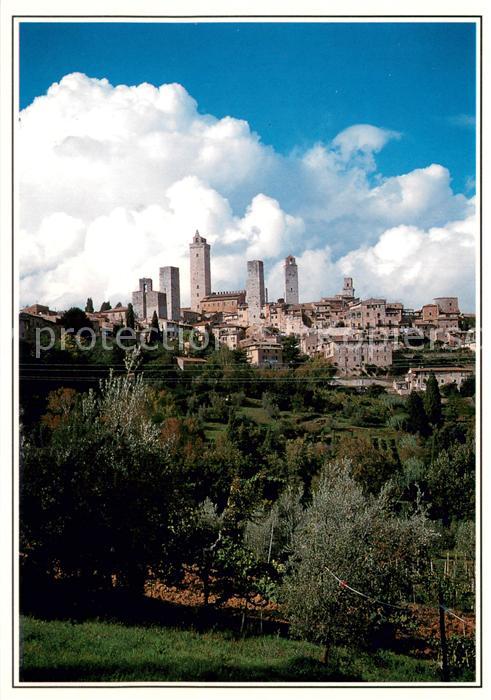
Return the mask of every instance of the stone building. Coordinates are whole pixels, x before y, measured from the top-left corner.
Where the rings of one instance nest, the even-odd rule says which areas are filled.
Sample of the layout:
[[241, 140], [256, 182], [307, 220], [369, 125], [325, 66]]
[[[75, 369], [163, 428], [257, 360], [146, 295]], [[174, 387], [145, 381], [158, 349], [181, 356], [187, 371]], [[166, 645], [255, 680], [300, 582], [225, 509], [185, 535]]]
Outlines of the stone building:
[[171, 320], [178, 321], [181, 315], [180, 292], [180, 281], [179, 268], [170, 266], [166, 266], [159, 269], [159, 285], [160, 291], [166, 295], [167, 309], [167, 318]]
[[96, 332], [107, 336], [114, 334], [115, 329], [126, 326], [126, 319], [127, 307], [119, 306], [112, 309], [102, 312], [87, 313], [88, 318], [90, 319]]
[[398, 302], [387, 303], [385, 299], [375, 298], [371, 298], [366, 300], [360, 300], [350, 305], [346, 315], [347, 322], [350, 327], [357, 329], [372, 329], [384, 327], [393, 328], [397, 328], [402, 323], [403, 313], [403, 305]]
[[457, 331], [459, 328], [460, 311], [457, 297], [440, 297], [434, 299], [432, 304], [425, 304], [417, 314], [413, 322], [414, 327], [418, 329], [425, 337], [434, 341], [439, 340], [444, 341], [446, 334], [450, 331]]
[[200, 313], [192, 310], [188, 307], [181, 307], [182, 322], [185, 323], [191, 324], [198, 321], [201, 315]]
[[24, 341], [35, 342], [37, 335], [41, 338], [43, 344], [48, 343], [48, 336], [43, 332], [47, 330], [51, 331], [54, 335], [54, 337], [59, 337], [60, 333], [60, 326], [56, 324], [56, 322], [49, 320], [38, 313], [31, 313], [24, 311], [19, 311], [19, 339]]
[[350, 326], [357, 329], [367, 329], [385, 325], [385, 315], [386, 299], [380, 299], [370, 298], [351, 305], [347, 314], [347, 319]]
[[285, 260], [284, 266], [285, 280], [285, 304], [299, 304], [298, 272], [298, 267], [295, 258], [290, 255]]
[[186, 356], [177, 356], [176, 359], [177, 365], [181, 371], [187, 371], [198, 370], [200, 366], [206, 365], [206, 360], [201, 358], [193, 358]]
[[464, 380], [474, 374], [474, 370], [470, 368], [458, 367], [445, 367], [427, 368], [421, 367], [419, 368], [410, 368], [406, 376], [406, 383], [409, 391], [420, 391], [426, 389], [426, 384], [431, 374], [434, 373], [436, 380], [440, 386], [455, 383], [459, 389]]
[[203, 298], [200, 305], [202, 313], [222, 313], [233, 314], [237, 313], [239, 306], [245, 303], [246, 295], [246, 290], [240, 290], [238, 291], [233, 291], [215, 292]]
[[121, 306], [102, 312], [97, 312], [93, 315], [99, 317], [105, 317], [111, 323], [117, 325], [124, 326], [126, 322], [126, 317], [127, 307]]
[[427, 304], [422, 307], [421, 312], [421, 320], [425, 323], [436, 323], [439, 315], [439, 308], [437, 304]]
[[132, 293], [132, 302], [135, 315], [139, 321], [151, 321], [155, 310], [159, 319], [167, 319], [167, 306], [166, 295], [161, 292], [153, 290], [153, 283], [151, 278], [141, 278], [139, 281], [139, 290]]
[[190, 308], [194, 311], [201, 311], [200, 301], [211, 294], [210, 250], [210, 246], [205, 239], [196, 231], [192, 242], [189, 246], [190, 252]]
[[20, 310], [28, 314], [35, 315], [50, 321], [54, 323], [62, 317], [62, 313], [57, 311], [52, 310], [47, 306], [39, 304], [35, 304], [25, 307]]
[[312, 321], [314, 327], [321, 329], [330, 327], [345, 322], [348, 306], [347, 300], [339, 295], [335, 297], [324, 297], [320, 300], [312, 303], [313, 309]]
[[382, 333], [373, 334], [369, 335], [363, 331], [355, 330], [347, 327], [343, 328], [332, 327], [327, 329], [311, 330], [300, 339], [300, 347], [302, 352], [310, 357], [323, 356], [343, 373], [355, 373], [365, 369], [366, 365], [371, 365], [384, 368], [392, 364], [393, 343]]
[[392, 344], [381, 338], [379, 339], [362, 340], [355, 338], [343, 337], [341, 338], [331, 338], [326, 349], [325, 354], [326, 359], [332, 362], [342, 373], [349, 373], [364, 369], [367, 365], [371, 365], [382, 368], [389, 367], [392, 363]]
[[310, 357], [314, 357], [320, 354], [319, 345], [319, 332], [317, 330], [309, 331], [300, 338], [300, 349], [302, 353]]
[[389, 328], [393, 327], [397, 328], [401, 325], [403, 321], [404, 307], [402, 303], [398, 302], [391, 302], [386, 304], [385, 312], [386, 318], [385, 325], [389, 327]]
[[213, 327], [214, 333], [217, 335], [219, 344], [227, 347], [231, 350], [236, 350], [239, 346], [240, 341], [245, 337], [244, 328], [237, 324], [229, 324], [223, 323]]
[[267, 327], [275, 328], [284, 334], [288, 335], [292, 334], [301, 335], [308, 331], [311, 325], [311, 319], [313, 311], [313, 307], [312, 303], [296, 304], [287, 304], [282, 300], [278, 300], [278, 302], [265, 304], [263, 310], [264, 320], [263, 325]]
[[248, 319], [249, 325], [259, 324], [262, 308], [265, 303], [264, 270], [262, 260], [247, 261], [247, 278], [246, 299], [248, 307]]
[[283, 364], [282, 348], [281, 344], [272, 340], [249, 339], [240, 343], [240, 347], [245, 351], [247, 361], [254, 366], [277, 366]]

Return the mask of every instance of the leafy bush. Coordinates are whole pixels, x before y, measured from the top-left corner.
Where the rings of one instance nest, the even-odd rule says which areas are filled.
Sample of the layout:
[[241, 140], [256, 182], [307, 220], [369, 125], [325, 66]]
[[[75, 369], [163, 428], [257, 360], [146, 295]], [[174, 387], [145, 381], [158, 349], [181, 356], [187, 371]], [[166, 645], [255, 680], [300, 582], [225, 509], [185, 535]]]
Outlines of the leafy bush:
[[459, 673], [468, 670], [475, 671], [476, 660], [475, 651], [475, 640], [473, 636], [455, 636], [450, 637], [447, 641], [447, 648], [450, 668]]
[[277, 418], [279, 415], [279, 408], [274, 396], [269, 392], [263, 392], [262, 399], [262, 406], [265, 411], [270, 418]]

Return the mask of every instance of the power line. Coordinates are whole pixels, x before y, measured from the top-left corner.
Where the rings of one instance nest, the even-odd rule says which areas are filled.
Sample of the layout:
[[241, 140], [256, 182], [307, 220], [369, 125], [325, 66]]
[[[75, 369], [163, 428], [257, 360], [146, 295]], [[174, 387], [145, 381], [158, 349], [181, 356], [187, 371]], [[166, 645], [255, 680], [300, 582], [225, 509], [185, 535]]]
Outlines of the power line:
[[[372, 603], [382, 605], [394, 609], [403, 610], [409, 612], [413, 612], [411, 608], [407, 606], [399, 606], [380, 600], [354, 588], [347, 583], [347, 581], [342, 579], [329, 569], [328, 565], [324, 565], [325, 570], [337, 581], [342, 589], [348, 590], [365, 599]], [[440, 609], [449, 614], [468, 626], [472, 626], [472, 623], [457, 615], [455, 612], [443, 605], [436, 606], [427, 606], [434, 610], [438, 611]]]

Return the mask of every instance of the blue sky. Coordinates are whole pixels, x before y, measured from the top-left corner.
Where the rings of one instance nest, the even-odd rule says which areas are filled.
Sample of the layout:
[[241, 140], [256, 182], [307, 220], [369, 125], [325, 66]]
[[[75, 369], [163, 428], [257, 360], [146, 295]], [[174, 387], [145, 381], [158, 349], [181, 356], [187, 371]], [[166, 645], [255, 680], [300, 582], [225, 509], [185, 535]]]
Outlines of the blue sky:
[[22, 109], [68, 73], [81, 72], [91, 77], [106, 78], [113, 84], [180, 82], [197, 101], [200, 112], [222, 117], [228, 115], [247, 120], [263, 141], [285, 155], [293, 149], [306, 149], [317, 142], [328, 142], [339, 132], [352, 124], [367, 123], [402, 133], [402, 139], [391, 141], [377, 156], [378, 170], [386, 178], [437, 162], [450, 170], [453, 190], [470, 195], [475, 171], [475, 137], [473, 123], [475, 116], [475, 25], [458, 23], [320, 24], [248, 24], [22, 23], [20, 37], [20, 104]]
[[360, 297], [383, 296], [415, 308], [437, 296], [458, 295], [465, 310], [474, 308], [476, 219], [474, 194], [475, 158], [475, 25], [468, 23], [29, 23], [21, 24], [20, 57], [21, 119], [18, 158], [21, 187], [21, 293], [24, 304], [39, 301], [62, 309], [87, 299], [125, 301], [140, 277], [158, 278], [158, 266], [173, 265], [180, 267], [182, 300], [186, 305], [189, 291], [189, 242], [197, 227], [212, 245], [212, 288], [217, 291], [244, 287], [247, 260], [263, 259], [267, 286], [272, 299], [283, 295], [283, 259], [291, 253], [298, 259], [301, 301], [311, 301], [339, 291], [344, 276], [353, 276]]

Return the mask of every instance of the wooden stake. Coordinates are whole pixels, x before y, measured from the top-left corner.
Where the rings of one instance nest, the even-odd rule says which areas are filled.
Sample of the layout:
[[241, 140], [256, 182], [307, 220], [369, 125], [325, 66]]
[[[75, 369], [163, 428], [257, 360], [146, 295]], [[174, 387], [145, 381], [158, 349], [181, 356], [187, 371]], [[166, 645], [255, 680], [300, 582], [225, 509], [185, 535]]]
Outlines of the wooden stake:
[[442, 661], [442, 682], [449, 682], [448, 654], [446, 637], [445, 616], [445, 609], [442, 589], [440, 587], [439, 594], [439, 612], [440, 634]]

